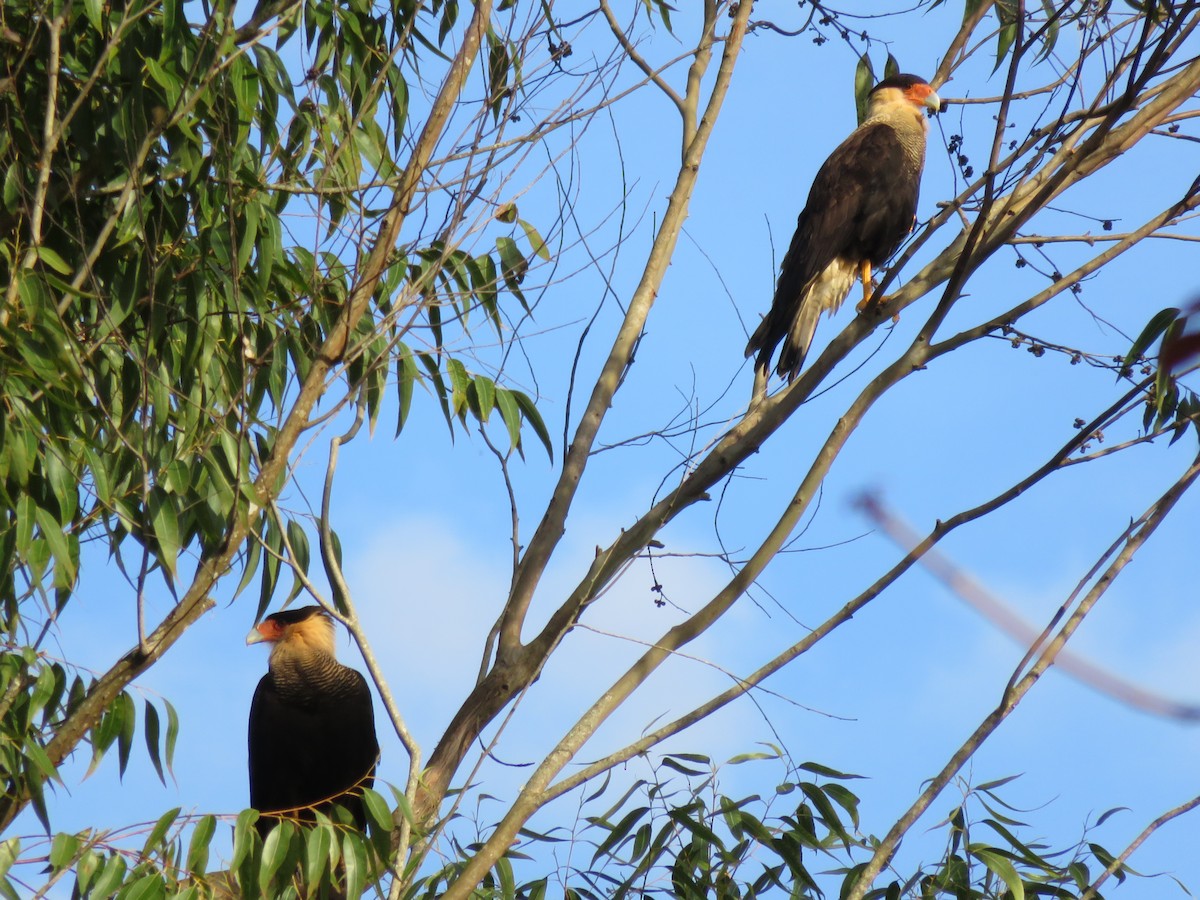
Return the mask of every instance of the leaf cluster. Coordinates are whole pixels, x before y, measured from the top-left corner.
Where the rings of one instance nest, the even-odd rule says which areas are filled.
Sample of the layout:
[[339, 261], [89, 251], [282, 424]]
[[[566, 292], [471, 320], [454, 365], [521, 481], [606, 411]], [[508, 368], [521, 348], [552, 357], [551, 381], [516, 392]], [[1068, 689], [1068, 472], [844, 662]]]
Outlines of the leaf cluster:
[[[398, 247], [364, 307], [352, 303], [358, 283], [353, 240], [382, 222], [419, 120], [410, 124], [408, 87], [427, 28], [437, 27], [439, 45], [454, 26], [457, 4], [395, 3], [384, 11], [363, 3], [263, 4], [250, 23], [235, 27], [223, 5], [200, 12], [178, 0], [45, 4], [18, 1], [4, 5], [0, 92], [0, 438], [0, 628], [17, 648], [22, 627], [60, 614], [81, 582], [86, 544], [98, 540], [129, 585], [128, 603], [141, 613], [147, 591], [177, 592], [200, 566], [230, 550], [232, 533], [251, 533], [242, 583], [255, 574], [265, 545], [260, 604], [274, 598], [284, 541], [263, 510], [287, 478], [261, 478], [267, 461], [290, 457], [296, 435], [279, 447], [280, 425], [344, 328], [333, 372], [310, 395], [341, 384], [331, 410], [360, 399], [375, 424], [392, 380], [401, 399], [396, 431], [405, 424], [417, 384], [434, 394], [449, 424], [500, 419], [511, 448], [522, 452], [522, 429], [529, 423], [549, 452], [549, 436], [530, 395], [471, 370], [449, 350], [477, 311], [503, 337], [506, 297], [528, 313], [521, 286], [533, 260], [551, 258], [538, 229], [515, 216], [495, 219], [492, 250], [469, 254], [444, 234], [413, 237]], [[14, 753], [3, 773], [13, 787], [5, 817], [39, 794], [70, 742], [42, 760], [27, 727], [14, 719]], [[81, 731], [100, 736], [96, 762], [114, 739], [125, 749], [134, 726], [133, 703], [121, 690]], [[293, 82], [287, 55], [299, 42], [312, 63], [303, 81]], [[511, 88], [520, 80], [516, 60], [494, 59], [492, 74]], [[35, 675], [9, 680], [28, 708]], [[139, 623], [137, 661], [147, 662], [148, 643]], [[304, 215], [322, 223], [323, 232], [291, 224]], [[292, 527], [293, 546], [307, 559], [302, 532]], [[274, 50], [263, 39], [268, 28], [277, 32]]]

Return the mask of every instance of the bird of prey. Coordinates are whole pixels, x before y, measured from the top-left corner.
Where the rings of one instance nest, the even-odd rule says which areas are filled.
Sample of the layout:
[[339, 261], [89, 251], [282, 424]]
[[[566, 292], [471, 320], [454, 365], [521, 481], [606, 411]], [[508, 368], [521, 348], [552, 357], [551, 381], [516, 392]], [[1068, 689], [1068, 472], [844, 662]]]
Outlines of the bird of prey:
[[747, 343], [746, 356], [757, 353], [756, 374], [765, 383], [776, 346], [783, 344], [775, 369], [791, 382], [800, 372], [821, 312], [835, 313], [851, 290], [856, 278], [861, 278], [865, 295], [860, 312], [872, 294], [871, 268], [882, 266], [914, 226], [928, 127], [923, 110], [939, 111], [941, 102], [931, 86], [919, 76], [900, 74], [882, 80], [869, 93], [865, 119], [831, 154], [815, 176], [790, 245], [783, 260], [771, 307]]
[[282, 819], [314, 821], [314, 809], [328, 814], [335, 803], [349, 812], [360, 831], [367, 825], [361, 790], [372, 786], [379, 749], [375, 731], [372, 699], [366, 680], [358, 671], [340, 664], [335, 658], [334, 621], [318, 605], [268, 615], [247, 637], [247, 644], [270, 642], [269, 672], [259, 681], [252, 701], [248, 732], [250, 803], [262, 813], [256, 825], [263, 838]]

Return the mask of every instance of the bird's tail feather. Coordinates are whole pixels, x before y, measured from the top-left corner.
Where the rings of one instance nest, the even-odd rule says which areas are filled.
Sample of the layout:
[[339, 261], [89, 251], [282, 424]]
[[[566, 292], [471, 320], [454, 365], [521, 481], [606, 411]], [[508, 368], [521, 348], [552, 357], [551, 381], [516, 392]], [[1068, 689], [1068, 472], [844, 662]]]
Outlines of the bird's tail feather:
[[813, 339], [819, 317], [824, 310], [818, 304], [811, 302], [802, 302], [785, 339], [776, 368], [777, 373], [790, 382], [796, 378], [802, 368], [805, 357]]

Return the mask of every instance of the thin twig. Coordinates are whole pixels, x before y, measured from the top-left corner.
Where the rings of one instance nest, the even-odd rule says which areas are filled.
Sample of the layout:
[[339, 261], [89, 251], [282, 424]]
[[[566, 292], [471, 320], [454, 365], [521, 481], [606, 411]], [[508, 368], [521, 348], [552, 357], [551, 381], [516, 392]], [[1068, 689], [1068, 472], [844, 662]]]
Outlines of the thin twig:
[[1157, 830], [1172, 820], [1200, 807], [1200, 795], [1161, 815], [1152, 822], [1117, 856], [1111, 860], [1104, 870], [1079, 898], [1079, 900], [1095, 900], [1098, 896], [1098, 890], [1109, 878], [1123, 868], [1131, 855]]

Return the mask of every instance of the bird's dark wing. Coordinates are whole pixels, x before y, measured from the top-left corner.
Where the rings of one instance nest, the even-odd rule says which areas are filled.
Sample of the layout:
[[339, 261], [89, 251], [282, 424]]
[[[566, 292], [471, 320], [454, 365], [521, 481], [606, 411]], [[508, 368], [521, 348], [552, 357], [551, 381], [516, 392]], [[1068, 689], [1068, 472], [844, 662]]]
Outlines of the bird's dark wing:
[[867, 259], [877, 266], [887, 259], [911, 227], [916, 208], [920, 171], [913, 172], [894, 128], [884, 123], [872, 123], [856, 129], [830, 156], [817, 172], [781, 268], [771, 309], [749, 341], [746, 356], [759, 352], [760, 364], [768, 362], [776, 346], [785, 338], [796, 316], [808, 285], [836, 259], [845, 259], [857, 264]]
[[[338, 683], [333, 691], [316, 691], [299, 702], [293, 695], [281, 696], [271, 675], [264, 676], [255, 692], [249, 720], [249, 764], [251, 805], [262, 812], [317, 805], [356, 786], [369, 787], [373, 782], [373, 770], [378, 754], [370, 690], [360, 673], [341, 666]], [[350, 811], [361, 829], [366, 823], [361, 798], [349, 797], [338, 802]], [[273, 820], [262, 820], [262, 830], [270, 830]]]
[[815, 178], [805, 210], [810, 220], [804, 238], [806, 245], [797, 267], [801, 276], [807, 272], [807, 282], [837, 257], [871, 261], [874, 266], [882, 264], [911, 229], [918, 200], [920, 170], [913, 167], [894, 128], [887, 123], [874, 123], [859, 128], [830, 156]]
[[[341, 671], [343, 683], [338, 691], [335, 706], [327, 715], [329, 740], [326, 745], [327, 778], [325, 797], [352, 788], [369, 788], [373, 785], [374, 771], [379, 754], [379, 748], [375, 731], [372, 698], [365, 678], [355, 670], [343, 666]], [[344, 797], [339, 801], [353, 816], [360, 830], [366, 828], [365, 809], [360, 795]]]
[[292, 808], [304, 804], [301, 798], [303, 779], [296, 774], [297, 767], [293, 761], [290, 735], [295, 725], [294, 716], [287, 703], [278, 694], [272, 675], [263, 675], [255, 691], [250, 710], [248, 734], [250, 805], [260, 811]]

